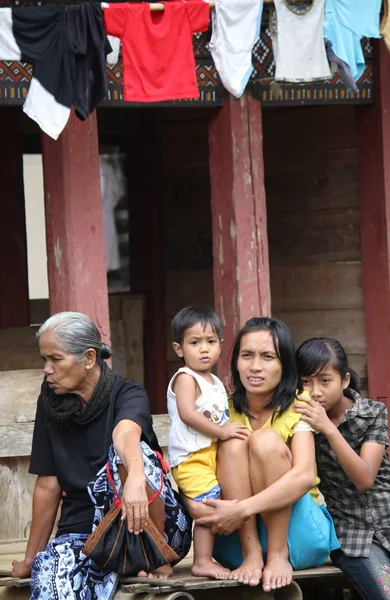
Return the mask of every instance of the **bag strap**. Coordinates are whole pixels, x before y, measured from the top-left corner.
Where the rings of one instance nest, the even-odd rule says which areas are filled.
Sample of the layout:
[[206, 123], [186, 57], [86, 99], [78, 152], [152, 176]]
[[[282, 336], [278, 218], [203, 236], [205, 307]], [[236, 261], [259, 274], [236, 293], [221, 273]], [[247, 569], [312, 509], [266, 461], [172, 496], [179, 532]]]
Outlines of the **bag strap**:
[[[163, 489], [164, 483], [164, 473], [168, 473], [170, 469], [168, 464], [162, 456], [160, 452], [154, 451], [155, 454], [159, 460], [161, 467], [161, 480], [159, 489], [150, 497], [148, 499], [148, 504], [151, 504], [161, 493]], [[112, 489], [114, 494], [114, 503], [117, 507], [121, 508], [122, 504], [122, 500], [117, 490], [111, 474], [109, 463], [110, 462], [106, 462], [106, 468], [107, 478]]]
[[117, 490], [111, 474], [109, 462], [107, 462], [106, 465], [106, 472], [108, 481], [113, 491], [114, 495], [114, 503], [117, 507], [121, 508], [122, 506], [122, 501], [120, 496]]

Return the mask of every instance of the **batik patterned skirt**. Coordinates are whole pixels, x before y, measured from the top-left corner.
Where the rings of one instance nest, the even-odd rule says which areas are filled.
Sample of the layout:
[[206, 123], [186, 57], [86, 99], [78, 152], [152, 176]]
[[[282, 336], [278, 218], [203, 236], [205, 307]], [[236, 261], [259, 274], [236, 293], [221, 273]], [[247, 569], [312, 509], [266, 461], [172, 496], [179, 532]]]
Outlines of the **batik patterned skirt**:
[[[119, 580], [118, 574], [101, 569], [81, 551], [89, 534], [67, 534], [50, 541], [44, 551], [37, 554], [32, 566], [31, 587], [31, 600], [112, 600]], [[178, 555], [180, 560], [185, 557], [191, 547], [191, 519], [180, 503], [178, 494], [172, 489], [169, 479], [163, 471], [158, 457], [147, 444], [141, 441], [146, 482], [159, 496], [165, 504], [165, 539]], [[92, 501], [96, 506], [92, 531], [96, 528], [113, 502], [113, 492], [107, 478], [106, 466], [104, 466], [89, 485], [88, 490]], [[121, 484], [118, 467], [122, 463], [112, 445], [109, 451], [109, 466], [117, 490], [121, 493]]]

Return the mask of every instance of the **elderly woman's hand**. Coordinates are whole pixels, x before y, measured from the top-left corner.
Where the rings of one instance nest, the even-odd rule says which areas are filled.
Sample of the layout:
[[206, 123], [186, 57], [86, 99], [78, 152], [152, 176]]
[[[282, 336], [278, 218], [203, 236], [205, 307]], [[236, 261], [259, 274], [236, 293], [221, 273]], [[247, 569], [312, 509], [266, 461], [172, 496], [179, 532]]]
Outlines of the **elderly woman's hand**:
[[145, 483], [145, 476], [129, 475], [127, 478], [123, 488], [122, 503], [122, 519], [127, 520], [128, 530], [137, 534], [142, 532], [149, 516], [148, 500]]
[[24, 579], [25, 578], [29, 578], [31, 574], [31, 563], [24, 561], [26, 560], [20, 561], [13, 560], [12, 565], [11, 577], [16, 578]]
[[206, 526], [211, 528], [211, 534], [222, 534], [227, 535], [240, 528], [245, 520], [248, 518], [243, 512], [243, 503], [236, 500], [231, 501], [223, 500], [206, 499], [203, 503], [215, 509], [212, 515], [195, 520], [197, 524]]

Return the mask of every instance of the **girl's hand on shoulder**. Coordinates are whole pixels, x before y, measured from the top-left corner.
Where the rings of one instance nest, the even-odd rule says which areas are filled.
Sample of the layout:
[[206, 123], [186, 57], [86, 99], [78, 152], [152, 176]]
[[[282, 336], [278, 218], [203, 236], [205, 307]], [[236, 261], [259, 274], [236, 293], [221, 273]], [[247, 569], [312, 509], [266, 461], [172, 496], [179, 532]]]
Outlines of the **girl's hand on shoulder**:
[[148, 499], [146, 491], [145, 476], [131, 476], [130, 474], [127, 478], [123, 488], [122, 503], [122, 520], [127, 520], [128, 530], [137, 534], [142, 532], [148, 519], [149, 513]]
[[322, 405], [311, 398], [307, 398], [307, 395], [298, 397], [299, 404], [294, 405], [294, 411], [302, 415], [302, 420], [310, 425], [314, 429], [327, 437], [335, 426], [331, 421], [328, 416], [325, 409]]

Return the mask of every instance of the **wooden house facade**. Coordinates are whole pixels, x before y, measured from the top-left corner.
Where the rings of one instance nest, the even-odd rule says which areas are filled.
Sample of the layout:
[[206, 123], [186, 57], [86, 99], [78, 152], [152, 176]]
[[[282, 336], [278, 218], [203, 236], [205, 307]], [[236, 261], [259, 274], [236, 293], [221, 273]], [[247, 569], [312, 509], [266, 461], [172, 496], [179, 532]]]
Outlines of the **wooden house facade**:
[[[224, 321], [224, 347], [220, 372], [228, 372], [229, 355], [236, 332], [250, 316], [272, 314], [285, 320], [298, 343], [309, 337], [327, 335], [341, 340], [370, 397], [390, 404], [390, 269], [390, 56], [383, 42], [364, 42], [367, 67], [356, 95], [347, 91], [336, 76], [328, 83], [276, 88], [272, 85], [274, 67], [269, 32], [265, 28], [253, 54], [255, 70], [246, 94], [238, 101], [225, 94], [209, 54], [205, 34], [193, 38], [201, 100], [142, 106], [122, 102], [122, 65], [108, 67], [108, 97], [85, 123], [73, 115], [57, 142], [49, 138], [24, 117], [21, 110], [32, 68], [19, 63], [0, 63], [0, 171], [1, 175], [0, 316], [0, 504], [0, 538], [26, 537], [31, 484], [26, 473], [34, 410], [34, 395], [39, 387], [39, 358], [31, 325], [60, 310], [74, 310], [87, 313], [95, 320], [104, 338], [124, 355], [124, 372], [145, 383], [155, 413], [166, 413], [165, 391], [168, 379], [178, 366], [170, 347], [169, 322], [177, 310], [190, 303], [214, 305]], [[130, 295], [108, 298], [99, 176], [99, 146], [117, 145], [126, 157], [129, 200]], [[26, 150], [43, 153], [49, 301], [35, 317], [28, 291], [22, 155]], [[19, 506], [16, 518], [6, 516], [10, 501]], [[11, 395], [1, 391], [3, 381], [13, 381]], [[8, 0], [0, 0], [0, 6], [10, 5]]]

